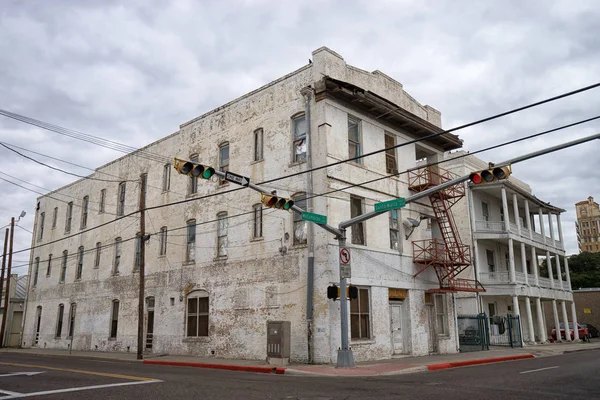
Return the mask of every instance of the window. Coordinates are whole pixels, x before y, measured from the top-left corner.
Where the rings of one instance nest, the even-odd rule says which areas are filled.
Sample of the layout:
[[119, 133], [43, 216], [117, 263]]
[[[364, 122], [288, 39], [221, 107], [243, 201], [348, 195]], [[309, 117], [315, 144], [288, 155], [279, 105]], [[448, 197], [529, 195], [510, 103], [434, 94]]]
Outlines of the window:
[[358, 298], [350, 300], [351, 335], [351, 339], [368, 339], [371, 337], [370, 332], [370, 309], [369, 288], [358, 288]]
[[159, 255], [166, 255], [167, 249], [167, 227], [165, 226], [160, 228], [160, 244]]
[[84, 247], [80, 246], [78, 249], [77, 266], [75, 279], [77, 280], [81, 279], [82, 275], [83, 264], [84, 252]]
[[113, 300], [112, 305], [111, 321], [110, 328], [110, 334], [109, 338], [113, 338], [113, 339], [117, 337], [118, 320], [119, 308], [119, 301], [117, 300]]
[[34, 278], [33, 283], [33, 287], [36, 287], [38, 279], [39, 269], [39, 264], [40, 260], [38, 256], [35, 260]]
[[163, 168], [163, 172], [162, 189], [164, 191], [169, 191], [170, 189], [170, 182], [171, 166], [170, 164], [166, 164]]
[[70, 306], [69, 316], [68, 325], [68, 333], [67, 338], [72, 338], [74, 333], [74, 327], [76, 311], [76, 305], [77, 304], [73, 303]]
[[64, 304], [59, 304], [57, 319], [57, 322], [55, 336], [56, 338], [60, 338], [62, 334], [63, 317], [64, 313]]
[[[293, 231], [294, 237], [293, 244], [296, 245], [307, 244], [307, 222], [302, 220], [300, 213], [293, 212]], [[306, 206], [307, 202], [304, 194], [294, 196], [293, 200], [296, 206], [300, 207], [301, 209], [306, 210]]]
[[399, 250], [399, 232], [398, 215], [398, 211], [399, 210], [395, 209], [390, 211], [390, 223], [389, 221], [390, 227], [390, 248], [394, 250]]
[[301, 115], [292, 119], [292, 123], [293, 129], [293, 162], [302, 162], [306, 161], [307, 147], [306, 139], [307, 127], [305, 115]]
[[490, 250], [486, 250], [487, 261], [488, 265], [489, 272], [493, 273], [494, 271], [495, 273], [495, 261], [494, 252]]
[[227, 257], [227, 247], [228, 221], [226, 212], [221, 212], [217, 214], [218, 219], [217, 240], [218, 244], [217, 248], [218, 250], [217, 257]]
[[81, 222], [80, 229], [82, 229], [86, 228], [87, 224], [88, 210], [89, 200], [89, 196], [85, 196], [83, 199], [82, 204], [82, 209]]
[[100, 192], [100, 198], [99, 209], [99, 213], [104, 213], [105, 211], [105, 205], [106, 193], [106, 189], [102, 189]]
[[[144, 201], [144, 204], [146, 204], [147, 186], [147, 175], [146, 173], [142, 173], [140, 178], [141, 180], [141, 186], [140, 190], [143, 187], [144, 190], [142, 194], [142, 197]], [[141, 203], [139, 206], [141, 207]]]
[[[221, 171], [224, 172], [229, 170], [229, 143], [225, 143], [220, 145], [219, 150], [219, 166]], [[224, 178], [220, 180], [220, 185], [222, 185], [226, 183], [227, 182]]]
[[58, 213], [58, 207], [55, 207], [53, 213], [52, 225], [52, 229], [56, 228], [57, 219]]
[[121, 239], [122, 238], [118, 237], [115, 240], [115, 251], [114, 258], [113, 273], [118, 275], [119, 271], [120, 262], [121, 254]]
[[117, 212], [117, 216], [123, 216], [125, 212], [125, 208], [126, 186], [126, 182], [122, 182], [119, 184], [118, 191], [118, 197]]
[[263, 130], [264, 129], [260, 128], [254, 131], [254, 161], [259, 161], [263, 160]]
[[[361, 155], [360, 130], [360, 120], [350, 116], [348, 116], [348, 138], [349, 154], [349, 158], [357, 157]], [[362, 159], [358, 159], [353, 162], [362, 163]], [[386, 154], [387, 157], [387, 151]]]
[[436, 319], [436, 329], [438, 335], [448, 335], [447, 323], [446, 302], [446, 296], [442, 294], [434, 294], [434, 304]]
[[[351, 243], [364, 245], [366, 244], [365, 240], [364, 225], [364, 221], [356, 224], [351, 227]], [[363, 198], [359, 197], [351, 196], [350, 198], [351, 218], [357, 217], [363, 214]]]
[[99, 268], [101, 257], [101, 242], [97, 242], [96, 245], [96, 251], [94, 264], [94, 268]]
[[254, 210], [253, 217], [254, 215], [253, 224], [253, 238], [258, 238], [262, 237], [262, 204], [257, 204], [253, 206], [253, 212]]
[[134, 271], [139, 271], [141, 262], [141, 243], [142, 239], [141, 234], [139, 231], [137, 234], [136, 232], [135, 247], [134, 267]]
[[505, 216], [504, 213], [504, 209], [502, 206], [500, 209], [500, 218], [503, 223], [504, 221]]
[[[197, 193], [198, 185], [198, 178], [190, 175], [189, 180], [189, 194], [195, 194]], [[198, 154], [194, 154], [189, 157], [190, 161], [194, 163], [198, 163], [199, 158]]]
[[208, 294], [204, 291], [194, 291], [189, 294], [187, 300], [187, 314], [186, 318], [187, 328], [187, 337], [195, 337], [208, 336], [208, 323], [209, 301]]
[[45, 218], [45, 214], [43, 211], [40, 215], [40, 219], [38, 237], [38, 241], [41, 241], [43, 238], [44, 224]]
[[489, 208], [488, 203], [484, 202], [482, 202], [482, 214], [484, 221], [489, 221]]
[[395, 146], [395, 137], [392, 135], [386, 133], [384, 139], [384, 144], [386, 149], [385, 153], [386, 161], [386, 172], [389, 174], [397, 174], [398, 172], [396, 158], [396, 148], [391, 149], [389, 148]]
[[186, 251], [186, 262], [195, 262], [195, 252], [196, 230], [196, 220], [188, 220], [187, 223]]
[[49, 254], [48, 258], [47, 269], [46, 276], [49, 277], [51, 276], [51, 268], [52, 254]]
[[71, 226], [72, 216], [73, 206], [73, 202], [69, 202], [67, 205], [66, 219], [65, 226], [65, 231], [66, 233], [70, 232]]
[[59, 283], [65, 283], [67, 265], [68, 257], [68, 251], [66, 250], [63, 251], [63, 256], [62, 261], [61, 270], [59, 278]]

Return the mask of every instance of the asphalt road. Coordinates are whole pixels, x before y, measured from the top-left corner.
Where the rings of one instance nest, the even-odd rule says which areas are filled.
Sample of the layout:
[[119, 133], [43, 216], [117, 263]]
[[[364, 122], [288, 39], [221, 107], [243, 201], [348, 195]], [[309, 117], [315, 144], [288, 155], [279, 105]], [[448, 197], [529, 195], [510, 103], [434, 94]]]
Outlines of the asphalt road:
[[[275, 375], [181, 367], [145, 365], [139, 363], [5, 353], [0, 357], [0, 400], [16, 398], [57, 399], [141, 399], [145, 400], [164, 399], [242, 399], [246, 400], [263, 399], [320, 400], [333, 399], [468, 399], [483, 398], [487, 400], [500, 399], [545, 399], [600, 399], [600, 351], [586, 351], [557, 356], [404, 375], [361, 378], [319, 377]], [[42, 372], [31, 376], [12, 374], [24, 372]]]

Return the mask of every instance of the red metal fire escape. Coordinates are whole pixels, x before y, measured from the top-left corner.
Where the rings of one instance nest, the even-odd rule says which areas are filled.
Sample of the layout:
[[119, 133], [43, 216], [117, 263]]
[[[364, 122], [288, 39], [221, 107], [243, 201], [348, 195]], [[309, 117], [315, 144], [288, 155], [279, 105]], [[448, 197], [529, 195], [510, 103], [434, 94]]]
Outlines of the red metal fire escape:
[[[456, 277], [471, 264], [470, 246], [462, 243], [458, 232], [451, 208], [455, 204], [465, 196], [465, 189], [463, 184], [458, 184], [428, 195], [443, 239], [435, 238], [427, 240], [413, 241], [413, 253], [414, 263], [420, 266], [415, 276], [420, 274], [429, 267], [433, 267], [440, 283], [440, 289], [430, 289], [429, 292], [445, 293], [462, 291], [469, 292], [484, 292], [485, 290], [477, 280], [458, 278]], [[415, 192], [420, 192], [459, 177], [451, 172], [435, 166], [430, 166], [409, 171], [409, 189]]]

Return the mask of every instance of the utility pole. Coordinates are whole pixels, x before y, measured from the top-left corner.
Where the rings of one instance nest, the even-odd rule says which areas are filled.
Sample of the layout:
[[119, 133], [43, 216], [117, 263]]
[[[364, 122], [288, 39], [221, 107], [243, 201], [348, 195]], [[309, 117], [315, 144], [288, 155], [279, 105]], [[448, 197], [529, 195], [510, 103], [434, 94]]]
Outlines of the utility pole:
[[144, 342], [143, 338], [144, 326], [144, 304], [145, 282], [145, 205], [146, 183], [145, 175], [140, 177], [141, 182], [140, 191], [140, 199], [139, 203], [140, 213], [140, 231], [139, 244], [140, 248], [139, 261], [139, 287], [138, 310], [138, 329], [137, 352], [137, 359], [143, 359], [143, 348]]
[[[7, 249], [9, 233], [9, 228], [6, 229], [4, 244], [2, 264], [0, 278], [0, 295], [1, 295], [3, 288], [4, 279], [6, 262]], [[6, 313], [5, 309], [2, 314]]]
[[0, 348], [4, 346], [4, 335], [6, 324], [6, 320], [9, 307], [9, 303], [10, 297], [9, 298], [10, 290], [11, 272], [12, 258], [13, 248], [14, 226], [14, 217], [11, 218], [10, 235], [10, 241], [9, 248], [8, 263], [6, 279], [6, 289], [4, 305], [4, 310], [2, 318], [2, 322], [0, 330]]

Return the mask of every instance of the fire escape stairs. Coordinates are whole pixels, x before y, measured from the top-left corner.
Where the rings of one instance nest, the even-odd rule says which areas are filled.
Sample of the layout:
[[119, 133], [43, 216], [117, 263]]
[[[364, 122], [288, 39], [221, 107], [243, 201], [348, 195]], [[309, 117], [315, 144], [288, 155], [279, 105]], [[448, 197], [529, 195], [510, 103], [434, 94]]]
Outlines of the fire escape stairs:
[[[485, 290], [479, 281], [471, 279], [457, 278], [459, 274], [471, 265], [470, 247], [462, 243], [459, 235], [451, 208], [455, 204], [465, 196], [465, 190], [463, 184], [458, 184], [428, 195], [441, 233], [441, 238], [435, 238], [427, 240], [413, 241], [413, 260], [419, 267], [415, 277], [430, 267], [433, 267], [440, 285], [439, 289], [432, 289], [427, 292], [450, 293], [461, 291], [466, 292], [484, 292]], [[420, 192], [434, 186], [454, 179], [457, 175], [436, 166], [409, 170], [409, 189], [415, 192]]]

